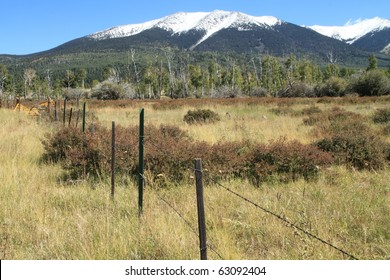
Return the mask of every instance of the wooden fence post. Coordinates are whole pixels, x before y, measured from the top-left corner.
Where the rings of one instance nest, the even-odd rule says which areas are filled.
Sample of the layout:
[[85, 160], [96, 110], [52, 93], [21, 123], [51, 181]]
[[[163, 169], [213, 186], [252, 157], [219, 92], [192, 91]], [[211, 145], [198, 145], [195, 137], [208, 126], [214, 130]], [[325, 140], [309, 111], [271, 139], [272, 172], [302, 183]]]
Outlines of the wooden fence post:
[[195, 167], [196, 189], [197, 200], [198, 220], [199, 237], [200, 245], [200, 256], [201, 260], [207, 260], [207, 243], [206, 232], [205, 213], [204, 209], [203, 188], [203, 176], [201, 159], [195, 159]]
[[73, 112], [73, 108], [71, 108], [70, 111], [69, 116], [68, 127], [72, 126], [71, 125], [72, 116]]
[[111, 198], [114, 199], [115, 191], [115, 160], [116, 144], [115, 137], [116, 139], [115, 130], [115, 123], [113, 120], [112, 125], [112, 148], [111, 167]]
[[144, 109], [141, 109], [140, 116], [139, 137], [139, 155], [138, 186], [138, 190], [139, 198], [138, 196], [139, 216], [143, 215], [142, 214], [143, 204], [143, 195], [144, 175]]
[[58, 104], [57, 100], [55, 100], [54, 109], [54, 121], [56, 121], [57, 123], [58, 119], [58, 111], [57, 110], [58, 106], [57, 102]]
[[50, 103], [51, 100], [48, 96], [47, 100], [48, 104], [47, 102], [47, 112], [50, 119], [51, 107], [51, 101]]
[[86, 115], [85, 117], [86, 113], [86, 102], [84, 102], [83, 105], [82, 121], [82, 132], [85, 132], [85, 123]]
[[63, 126], [65, 126], [66, 118], [66, 105], [67, 101], [65, 97], [64, 99], [64, 103], [63, 116]]

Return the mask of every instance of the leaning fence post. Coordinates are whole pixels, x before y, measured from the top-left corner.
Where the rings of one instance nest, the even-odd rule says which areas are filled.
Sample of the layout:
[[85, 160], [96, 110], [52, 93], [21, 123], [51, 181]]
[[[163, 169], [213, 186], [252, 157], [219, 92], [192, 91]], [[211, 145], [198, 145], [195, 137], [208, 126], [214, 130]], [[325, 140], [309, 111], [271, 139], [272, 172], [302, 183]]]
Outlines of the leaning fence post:
[[139, 216], [143, 215], [142, 214], [143, 204], [143, 194], [144, 174], [144, 109], [141, 109], [140, 116], [139, 137], [139, 160], [138, 181], [138, 190], [139, 198], [138, 196]]
[[116, 149], [115, 132], [115, 123], [113, 120], [112, 125], [112, 148], [111, 167], [111, 198], [114, 199], [115, 191], [115, 153]]
[[198, 220], [199, 235], [200, 247], [200, 256], [201, 260], [207, 260], [207, 241], [206, 234], [205, 213], [204, 209], [203, 188], [203, 176], [201, 159], [195, 159], [195, 167], [196, 189], [197, 200]]

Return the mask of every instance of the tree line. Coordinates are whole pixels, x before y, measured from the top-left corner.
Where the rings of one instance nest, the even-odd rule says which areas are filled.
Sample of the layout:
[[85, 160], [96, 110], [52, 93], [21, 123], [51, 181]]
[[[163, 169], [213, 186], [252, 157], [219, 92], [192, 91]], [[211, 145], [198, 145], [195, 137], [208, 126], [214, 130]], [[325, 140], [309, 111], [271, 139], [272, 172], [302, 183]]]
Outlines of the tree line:
[[251, 55], [243, 57], [209, 55], [199, 60], [191, 58], [189, 54], [174, 54], [167, 52], [161, 55], [145, 59], [133, 49], [128, 52], [127, 61], [100, 68], [77, 68], [55, 72], [48, 69], [38, 71], [31, 67], [18, 72], [8, 70], [5, 65], [0, 65], [0, 96], [16, 96], [28, 98], [59, 97], [65, 95], [71, 97], [75, 95], [103, 99], [134, 98], [147, 98], [156, 99], [166, 96], [173, 98], [200, 97], [272, 96], [281, 97], [343, 96], [349, 94], [357, 94], [362, 96], [373, 95], [384, 95], [390, 93], [390, 69], [378, 69], [376, 56], [372, 55], [368, 58], [366, 69], [356, 69], [339, 66], [333, 59], [326, 65], [320, 65], [308, 59], [299, 59], [294, 55], [283, 58], [266, 55]]

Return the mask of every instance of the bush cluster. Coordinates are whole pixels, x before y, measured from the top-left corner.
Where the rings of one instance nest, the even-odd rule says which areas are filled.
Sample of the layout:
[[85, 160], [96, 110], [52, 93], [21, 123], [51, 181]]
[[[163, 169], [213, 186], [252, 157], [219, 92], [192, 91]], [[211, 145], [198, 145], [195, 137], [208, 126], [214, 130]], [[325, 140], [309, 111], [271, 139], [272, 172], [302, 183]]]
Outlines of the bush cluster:
[[361, 170], [365, 169], [372, 170], [382, 169], [388, 164], [387, 153], [388, 146], [384, 140], [367, 124], [365, 118], [358, 114], [335, 108], [335, 109], [312, 115], [303, 120], [304, 124], [315, 126], [318, 135], [322, 135], [322, 139], [316, 142], [316, 146], [324, 151], [332, 153], [336, 163], [346, 165]]
[[327, 134], [339, 129], [338, 126], [342, 124], [347, 121], [365, 122], [365, 119], [361, 115], [356, 113], [347, 111], [338, 107], [335, 107], [330, 110], [314, 112], [310, 114], [305, 114], [308, 116], [303, 119], [303, 124], [310, 126], [316, 126], [319, 134]]
[[352, 91], [357, 93], [361, 96], [378, 96], [385, 95], [390, 93], [390, 83], [389, 79], [383, 71], [379, 70], [372, 70], [366, 72], [357, 78], [352, 81], [350, 86]]
[[286, 182], [300, 178], [311, 179], [317, 176], [320, 168], [332, 164], [333, 160], [332, 156], [328, 153], [322, 152], [315, 146], [302, 144], [296, 140], [290, 141], [283, 139], [279, 139], [278, 141], [272, 142], [268, 145], [258, 145], [253, 148], [246, 161], [249, 177], [254, 183], [258, 185], [265, 180], [273, 178], [277, 175], [278, 179]]
[[374, 114], [372, 118], [375, 123], [384, 124], [389, 123], [390, 121], [390, 109], [388, 108], [384, 109], [378, 109]]
[[197, 109], [195, 110], [189, 110], [183, 119], [187, 124], [196, 124], [209, 123], [213, 123], [219, 121], [220, 121], [220, 116], [215, 112], [211, 110], [207, 109]]
[[337, 97], [345, 96], [348, 87], [348, 83], [345, 79], [338, 77], [331, 77], [327, 80], [321, 85], [317, 87], [317, 96], [322, 97], [324, 96]]
[[[310, 179], [317, 175], [321, 167], [327, 166], [333, 162], [330, 154], [321, 150], [313, 145], [305, 145], [295, 141], [288, 141], [283, 139], [267, 144], [256, 144], [244, 142], [225, 142], [212, 145], [204, 142], [198, 142], [191, 140], [185, 132], [178, 127], [163, 125], [159, 127], [151, 126], [145, 127], [146, 136], [144, 140], [145, 148], [144, 158], [146, 171], [149, 175], [148, 179], [155, 181], [181, 182], [189, 179], [194, 174], [194, 158], [202, 158], [204, 170], [207, 174], [206, 178], [213, 179], [236, 177], [248, 179], [258, 185], [271, 178], [276, 178], [285, 181], [295, 180], [301, 178]], [[64, 128], [52, 135], [48, 135], [43, 142], [45, 150], [43, 157], [45, 161], [61, 162], [71, 179], [106, 176], [110, 173], [111, 147], [111, 131], [106, 128], [96, 125], [93, 132], [89, 131], [84, 134], [74, 128]], [[134, 177], [138, 176], [138, 127], [131, 127], [125, 128], [117, 127], [116, 132], [117, 151], [116, 156], [116, 169], [117, 173]]]
[[366, 169], [371, 170], [378, 170], [383, 168], [386, 166], [387, 162], [385, 150], [386, 144], [376, 135], [371, 131], [369, 131], [365, 125], [360, 123], [351, 123], [344, 126], [344, 131], [340, 132], [335, 132], [331, 137], [322, 139], [317, 143], [318, 147], [325, 151], [331, 152], [339, 164], [345, 164], [360, 170]]
[[101, 100], [116, 100], [124, 97], [124, 88], [120, 85], [106, 82], [94, 89], [92, 93], [92, 97]]
[[279, 97], [314, 97], [315, 95], [314, 87], [310, 85], [303, 82], [299, 82], [291, 85], [284, 90], [280, 91], [278, 94]]

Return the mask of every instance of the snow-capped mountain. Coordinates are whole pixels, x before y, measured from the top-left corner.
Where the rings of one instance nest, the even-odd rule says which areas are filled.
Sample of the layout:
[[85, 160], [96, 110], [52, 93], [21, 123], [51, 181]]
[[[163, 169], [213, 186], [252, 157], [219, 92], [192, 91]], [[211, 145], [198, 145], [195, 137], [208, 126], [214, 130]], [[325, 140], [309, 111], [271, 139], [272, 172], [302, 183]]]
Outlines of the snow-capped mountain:
[[252, 27], [271, 28], [274, 26], [282, 23], [282, 21], [274, 17], [270, 16], [255, 17], [243, 13], [217, 10], [212, 12], [199, 12], [189, 13], [181, 12], [158, 19], [138, 24], [123, 25], [89, 35], [88, 37], [96, 40], [100, 40], [127, 37], [136, 35], [148, 30], [158, 28], [172, 33], [172, 35], [178, 35], [192, 31], [199, 31], [203, 32], [203, 35], [198, 42], [191, 47], [193, 48], [209, 38], [214, 34], [226, 28], [236, 28], [241, 31], [248, 30]]
[[71, 55], [83, 53], [104, 57], [108, 54], [119, 54], [128, 53], [130, 49], [138, 49], [140, 53], [157, 53], [170, 48], [179, 51], [212, 52], [224, 53], [225, 52], [242, 54], [249, 53], [257, 53], [283, 57], [293, 54], [299, 57], [304, 57], [328, 63], [330, 53], [340, 63], [353, 65], [366, 63], [368, 52], [377, 52], [390, 49], [390, 21], [377, 18], [351, 23], [341, 27], [325, 27], [317, 26], [307, 27], [301, 26], [278, 19], [272, 16], [252, 16], [240, 12], [216, 10], [212, 12], [177, 13], [161, 18], [141, 23], [118, 26], [75, 39], [50, 50], [31, 55], [34, 59], [41, 56], [54, 57], [58, 55]]
[[299, 56], [313, 57], [326, 62], [330, 53], [343, 62], [359, 60], [367, 57], [365, 53], [341, 41], [323, 35], [311, 29], [283, 21], [272, 16], [252, 16], [240, 12], [216, 10], [212, 12], [200, 12], [190, 13], [180, 12], [161, 18], [141, 23], [118, 26], [73, 40], [46, 52], [46, 54], [61, 53], [61, 54], [82, 52], [87, 53], [128, 52], [131, 48], [150, 50], [164, 49], [170, 47], [179, 50], [246, 53], [262, 53], [277, 56], [285, 56], [291, 54]]
[[[351, 45], [354, 45], [369, 51], [380, 51], [384, 50], [387, 45], [390, 44], [390, 20], [374, 17], [376, 18], [360, 20], [352, 22], [351, 21], [347, 22], [344, 26], [321, 26], [319, 25], [309, 26], [307, 27], [323, 35], [343, 41]], [[380, 42], [379, 43], [377, 37], [379, 38]]]

